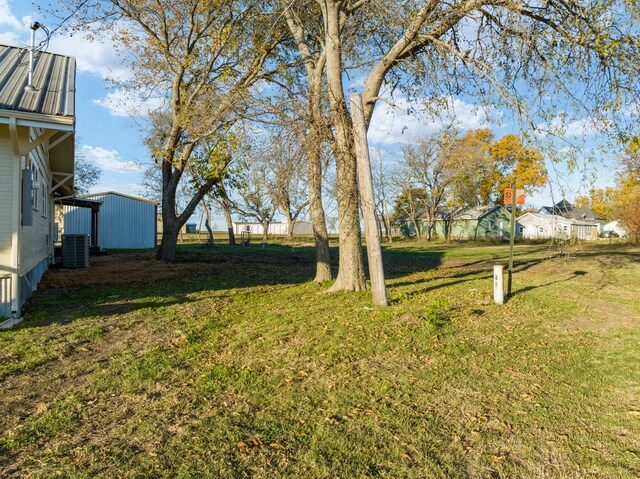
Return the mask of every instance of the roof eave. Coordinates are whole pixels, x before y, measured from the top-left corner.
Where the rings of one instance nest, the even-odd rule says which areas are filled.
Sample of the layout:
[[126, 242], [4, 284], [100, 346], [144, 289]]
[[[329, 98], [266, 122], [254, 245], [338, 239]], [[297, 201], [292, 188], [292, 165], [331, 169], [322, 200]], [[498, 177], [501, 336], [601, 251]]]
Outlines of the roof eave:
[[9, 124], [10, 118], [15, 118], [17, 126], [53, 129], [63, 131], [75, 131], [75, 118], [71, 116], [67, 116], [49, 115], [37, 113], [14, 110], [0, 109], [0, 124]]

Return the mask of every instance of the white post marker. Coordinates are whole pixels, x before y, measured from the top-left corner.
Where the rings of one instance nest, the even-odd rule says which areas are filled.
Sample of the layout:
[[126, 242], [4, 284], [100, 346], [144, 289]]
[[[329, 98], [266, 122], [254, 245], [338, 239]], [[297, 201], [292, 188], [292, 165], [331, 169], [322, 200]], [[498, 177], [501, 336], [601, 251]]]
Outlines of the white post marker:
[[498, 304], [504, 304], [504, 265], [494, 265], [494, 301]]

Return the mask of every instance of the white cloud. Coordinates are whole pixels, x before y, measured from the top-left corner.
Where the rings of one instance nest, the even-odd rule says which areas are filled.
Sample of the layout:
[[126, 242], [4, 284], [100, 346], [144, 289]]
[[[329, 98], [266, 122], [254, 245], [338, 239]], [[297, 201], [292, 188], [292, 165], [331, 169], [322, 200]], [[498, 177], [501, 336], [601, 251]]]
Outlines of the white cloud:
[[117, 183], [117, 184], [106, 182], [101, 182], [96, 185], [90, 189], [90, 194], [100, 193], [109, 191], [113, 191], [121, 193], [128, 194], [134, 196], [143, 196], [144, 188], [137, 183]]
[[160, 98], [155, 97], [149, 98], [142, 98], [124, 89], [120, 89], [107, 94], [104, 98], [92, 100], [92, 103], [108, 109], [112, 115], [123, 117], [136, 117], [145, 116], [154, 111], [162, 107], [164, 101]]
[[13, 14], [10, 9], [8, 0], [0, 0], [0, 25], [7, 25], [12, 28], [17, 29], [21, 29], [23, 25], [21, 23]]
[[589, 117], [570, 121], [563, 112], [547, 123], [542, 123], [536, 126], [536, 133], [538, 137], [544, 137], [550, 134], [557, 136], [569, 138], [570, 137], [580, 137], [597, 135], [604, 132], [606, 126], [599, 120]]
[[396, 144], [409, 143], [418, 137], [436, 133], [449, 126], [453, 126], [463, 130], [490, 127], [487, 110], [459, 99], [450, 97], [443, 99], [443, 105], [440, 113], [436, 115], [430, 114], [419, 110], [419, 104], [413, 103], [403, 97], [394, 101], [396, 107], [383, 102], [378, 102], [372, 118], [368, 133], [368, 140], [374, 144]]
[[78, 33], [74, 35], [54, 36], [50, 42], [48, 51], [75, 57], [79, 71], [98, 75], [104, 79], [125, 80], [131, 77], [132, 73], [129, 67], [125, 65], [123, 58], [120, 56], [112, 39], [105, 35], [101, 36], [90, 36], [84, 33]]
[[142, 166], [136, 162], [132, 161], [124, 161], [120, 159], [120, 153], [116, 150], [110, 150], [100, 147], [95, 147], [87, 145], [83, 145], [79, 150], [79, 155], [83, 155], [86, 159], [99, 167], [105, 172], [118, 173], [129, 173], [142, 171]]
[[[86, 33], [79, 33], [73, 34], [58, 32], [54, 34], [50, 40], [47, 51], [54, 53], [76, 57], [78, 71], [98, 75], [104, 79], [125, 80], [131, 77], [131, 70], [123, 58], [119, 56], [114, 43], [109, 34], [101, 35], [97, 34], [103, 29], [97, 24], [92, 26], [90, 35]], [[5, 26], [0, 33], [0, 42], [12, 45], [28, 46], [30, 42], [30, 26], [34, 19], [30, 16], [24, 16], [19, 20], [12, 12], [8, 0], [0, 0], [0, 28]], [[36, 32], [36, 44], [45, 38], [43, 29]], [[37, 18], [49, 28], [53, 26], [48, 24]]]
[[19, 39], [16, 33], [12, 32], [3, 32], [5, 33], [0, 33], [0, 44], [9, 45], [17, 45], [19, 40]]

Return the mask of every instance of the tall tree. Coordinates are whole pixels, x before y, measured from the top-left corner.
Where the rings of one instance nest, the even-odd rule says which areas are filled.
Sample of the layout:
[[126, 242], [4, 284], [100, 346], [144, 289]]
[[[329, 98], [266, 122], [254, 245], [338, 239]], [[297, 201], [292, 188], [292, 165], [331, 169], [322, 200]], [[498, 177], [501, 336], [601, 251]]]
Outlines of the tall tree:
[[[474, 95], [485, 103], [493, 102], [516, 112], [524, 125], [531, 125], [532, 112], [529, 106], [535, 105], [538, 118], [557, 112], [557, 103], [578, 107], [599, 117], [623, 104], [623, 99], [638, 94], [634, 87], [638, 72], [638, 38], [635, 1], [617, 0], [590, 2], [588, 6], [576, 1], [550, 2], [498, 0], [411, 1], [389, 6], [387, 2], [371, 0], [325, 0], [318, 3], [322, 16], [321, 27], [311, 34], [323, 38], [326, 60], [327, 86], [334, 137], [340, 232], [340, 262], [338, 276], [332, 290], [364, 289], [365, 284], [361, 258], [357, 184], [351, 118], [346, 104], [344, 90], [345, 52], [369, 68], [365, 77], [363, 98], [366, 124], [369, 125], [383, 85], [404, 86], [414, 92], [420, 89], [434, 102], [445, 93]], [[550, 95], [560, 99], [548, 103], [548, 110], [542, 100]], [[314, 21], [309, 24], [312, 29], [321, 23]], [[400, 67], [408, 73], [395, 75]]]
[[493, 160], [490, 155], [490, 146], [494, 138], [493, 132], [488, 129], [479, 129], [466, 132], [462, 137], [456, 137], [454, 132], [447, 136], [446, 141], [449, 147], [446, 151], [447, 161], [452, 171], [451, 190], [448, 201], [450, 212], [460, 211], [465, 208], [488, 204], [491, 200], [491, 195], [498, 172]]
[[523, 145], [518, 135], [509, 134], [493, 142], [490, 146], [490, 157], [495, 169], [496, 176], [491, 187], [492, 193], [488, 196], [494, 203], [503, 202], [504, 189], [511, 187], [515, 177], [517, 188], [523, 189], [528, 193], [547, 184], [547, 174], [544, 162], [544, 157], [540, 151]]
[[621, 225], [625, 230], [632, 241], [636, 244], [640, 242], [640, 178], [626, 172], [620, 178], [615, 204], [615, 213], [618, 218]]
[[304, 178], [307, 164], [304, 163], [303, 148], [298, 143], [294, 132], [288, 131], [288, 128], [283, 127], [274, 132], [270, 140], [269, 150], [265, 153], [264, 164], [268, 170], [267, 185], [273, 201], [284, 216], [288, 226], [287, 237], [292, 238], [297, 220], [306, 209], [309, 203], [307, 192], [305, 186]]
[[260, 158], [252, 155], [243, 158], [238, 169], [240, 173], [236, 179], [235, 184], [235, 192], [238, 198], [234, 205], [234, 210], [243, 217], [253, 219], [261, 225], [263, 230], [263, 242], [267, 243], [269, 226], [273, 219], [277, 211], [277, 204], [273, 202], [269, 187], [268, 172], [265, 167], [264, 161]]
[[390, 200], [390, 196], [393, 186], [392, 176], [389, 170], [385, 165], [384, 160], [384, 152], [378, 148], [377, 153], [378, 164], [372, 169], [375, 194], [377, 199], [376, 206], [376, 213], [379, 219], [378, 220], [381, 225], [380, 230], [381, 238], [383, 229], [389, 243], [393, 242], [391, 219], [391, 215], [389, 211]]
[[573, 204], [577, 207], [585, 207], [590, 209], [606, 221], [609, 222], [615, 220], [615, 204], [618, 191], [613, 187], [606, 187], [602, 188], [590, 188], [586, 195], [577, 196]]
[[423, 213], [425, 205], [427, 201], [427, 194], [423, 189], [408, 185], [404, 187], [396, 199], [394, 209], [392, 216], [392, 221], [401, 219], [409, 223], [413, 224], [416, 237], [420, 241], [422, 237], [419, 221]]
[[323, 93], [322, 84], [326, 61], [323, 37], [318, 33], [323, 29], [320, 24], [319, 5], [315, 0], [301, 0], [294, 2], [284, 2], [284, 17], [295, 44], [295, 48], [304, 66], [306, 75], [306, 104], [301, 107], [301, 126], [298, 130], [299, 137], [304, 139], [306, 147], [309, 208], [312, 224], [316, 249], [316, 274], [313, 282], [320, 284], [332, 278], [328, 237], [325, 212], [322, 199], [323, 163], [323, 143], [330, 134], [323, 111]]
[[418, 185], [424, 194], [422, 213], [427, 222], [427, 239], [431, 241], [437, 211], [444, 203], [449, 192], [450, 184], [454, 181], [457, 170], [452, 168], [451, 161], [449, 140], [445, 135], [442, 139], [432, 138], [422, 138], [413, 144], [406, 146], [402, 149], [401, 166], [405, 171], [405, 175], [414, 184]]
[[60, 0], [74, 11], [76, 17], [88, 28], [110, 29], [125, 54], [130, 57], [133, 74], [126, 83], [129, 89], [138, 93], [161, 97], [164, 101], [162, 128], [156, 130], [162, 139], [154, 154], [161, 162], [163, 234], [157, 257], [162, 260], [174, 261], [179, 230], [218, 178], [209, 176], [198, 187], [182, 212], [176, 211], [176, 191], [198, 145], [212, 135], [224, 133], [237, 118], [247, 114], [251, 88], [258, 82], [284, 67], [275, 57], [278, 47], [287, 33], [278, 21], [279, 15], [268, 2], [241, 2], [227, 0]]

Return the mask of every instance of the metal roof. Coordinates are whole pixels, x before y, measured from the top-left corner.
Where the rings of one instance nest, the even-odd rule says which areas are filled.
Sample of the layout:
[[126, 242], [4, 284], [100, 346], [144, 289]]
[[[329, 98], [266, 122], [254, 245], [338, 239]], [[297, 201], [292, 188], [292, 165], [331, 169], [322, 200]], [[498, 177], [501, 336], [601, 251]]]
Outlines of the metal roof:
[[78, 196], [78, 198], [92, 198], [101, 197], [109, 195], [113, 195], [122, 197], [138, 201], [149, 203], [154, 205], [158, 205], [158, 203], [154, 201], [147, 199], [126, 194], [112, 191], [108, 191], [106, 192], [94, 193]]
[[75, 58], [46, 52], [34, 52], [33, 86], [37, 89], [34, 93], [25, 91], [28, 81], [29, 59], [29, 49], [0, 45], [0, 110], [6, 110], [28, 112], [46, 115], [70, 117], [75, 116]]

